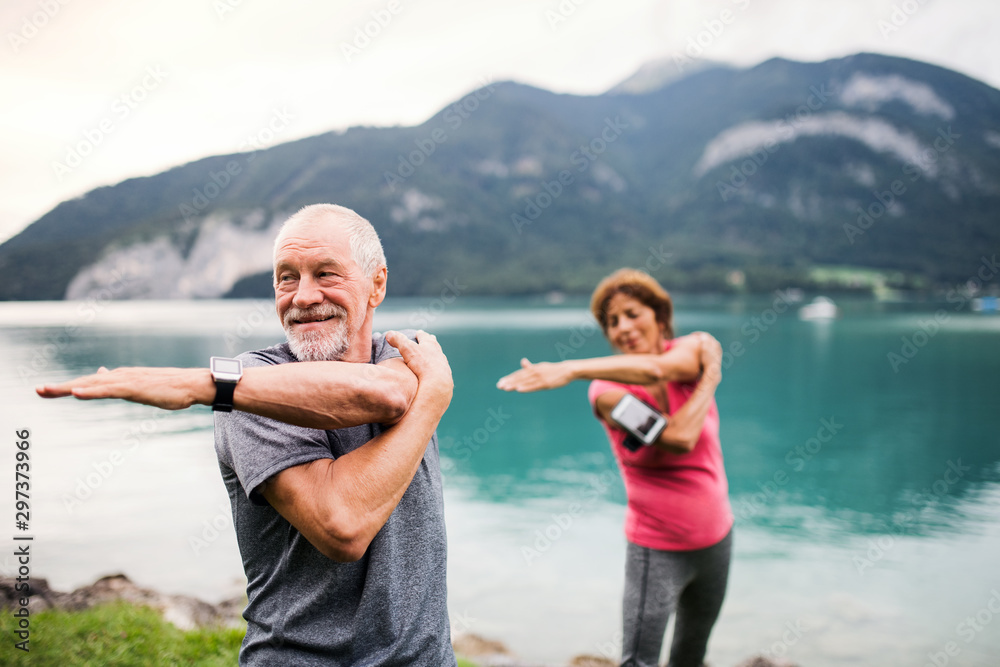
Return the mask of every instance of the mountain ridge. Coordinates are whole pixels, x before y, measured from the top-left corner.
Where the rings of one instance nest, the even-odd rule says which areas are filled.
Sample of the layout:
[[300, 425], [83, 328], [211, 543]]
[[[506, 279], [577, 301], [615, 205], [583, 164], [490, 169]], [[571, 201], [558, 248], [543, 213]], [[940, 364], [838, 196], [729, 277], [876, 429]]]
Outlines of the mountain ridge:
[[151, 176], [129, 179], [62, 203], [0, 247], [0, 270], [10, 278], [0, 288], [2, 299], [85, 298], [101, 291], [114, 272], [130, 276], [121, 298], [186, 298], [220, 296], [265, 296], [270, 287], [268, 233], [282, 219], [304, 204], [331, 201], [353, 207], [371, 220], [383, 237], [396, 294], [434, 294], [446, 280], [458, 278], [473, 293], [586, 292], [605, 273], [623, 265], [643, 265], [654, 250], [671, 258], [654, 275], [674, 288], [694, 290], [764, 290], [788, 286], [818, 286], [810, 271], [818, 265], [850, 265], [885, 272], [893, 286], [923, 288], [952, 284], [974, 273], [982, 249], [992, 252], [1000, 243], [995, 213], [1000, 203], [1000, 91], [945, 68], [896, 57], [859, 54], [816, 64], [774, 58], [747, 69], [709, 65], [651, 90], [583, 96], [555, 93], [516, 82], [489, 83], [442, 108], [419, 126], [379, 128], [359, 126], [284, 143], [257, 152], [205, 157]]

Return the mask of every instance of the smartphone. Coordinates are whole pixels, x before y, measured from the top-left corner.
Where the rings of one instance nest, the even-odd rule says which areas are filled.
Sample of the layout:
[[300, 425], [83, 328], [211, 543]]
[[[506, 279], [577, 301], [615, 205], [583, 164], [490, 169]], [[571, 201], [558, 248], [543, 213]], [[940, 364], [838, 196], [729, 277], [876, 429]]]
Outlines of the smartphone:
[[657, 410], [634, 396], [626, 393], [611, 411], [611, 418], [643, 445], [648, 445], [655, 441], [668, 423], [668, 419]]

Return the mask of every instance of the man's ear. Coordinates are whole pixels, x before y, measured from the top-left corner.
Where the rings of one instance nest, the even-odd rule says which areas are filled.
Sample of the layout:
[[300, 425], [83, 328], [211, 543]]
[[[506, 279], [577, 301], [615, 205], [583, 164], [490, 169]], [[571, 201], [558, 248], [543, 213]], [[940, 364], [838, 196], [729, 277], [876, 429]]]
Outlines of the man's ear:
[[368, 304], [370, 308], [375, 308], [379, 306], [385, 298], [387, 285], [387, 268], [381, 265], [372, 278], [372, 290], [370, 295]]

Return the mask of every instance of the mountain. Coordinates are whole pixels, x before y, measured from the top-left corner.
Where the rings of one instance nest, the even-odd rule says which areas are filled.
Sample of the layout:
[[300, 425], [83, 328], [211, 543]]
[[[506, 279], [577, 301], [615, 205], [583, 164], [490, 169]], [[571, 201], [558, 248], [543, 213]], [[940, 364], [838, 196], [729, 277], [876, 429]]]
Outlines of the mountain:
[[846, 266], [878, 270], [892, 286], [929, 287], [966, 282], [1000, 244], [1000, 91], [963, 75], [925, 63], [870, 53], [815, 64], [773, 59], [747, 70], [712, 65], [672, 78], [662, 62], [601, 96], [562, 95], [511, 82], [491, 84], [462, 97], [417, 127], [354, 127], [247, 153], [206, 158], [150, 177], [131, 179], [62, 203], [0, 247], [1, 299], [120, 298], [181, 298], [270, 295], [270, 240], [281, 221], [304, 204], [330, 201], [352, 207], [374, 223], [386, 246], [392, 294], [436, 294], [457, 283], [465, 293], [587, 292], [607, 272], [623, 265], [644, 267], [671, 288], [683, 290], [769, 289], [819, 284], [817, 267]]

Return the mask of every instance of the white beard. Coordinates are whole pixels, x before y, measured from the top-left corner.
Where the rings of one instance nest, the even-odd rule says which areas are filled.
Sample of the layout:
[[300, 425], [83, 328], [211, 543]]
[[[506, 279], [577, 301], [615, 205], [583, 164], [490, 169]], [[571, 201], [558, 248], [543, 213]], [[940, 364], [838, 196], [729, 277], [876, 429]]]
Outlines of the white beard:
[[[350, 345], [350, 334], [346, 310], [334, 304], [322, 304], [306, 309], [290, 308], [284, 314], [283, 325], [292, 353], [301, 361], [336, 361], [342, 359]], [[336, 319], [327, 322], [321, 330], [299, 332], [294, 329], [293, 320], [327, 318], [332, 316]]]

